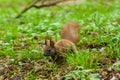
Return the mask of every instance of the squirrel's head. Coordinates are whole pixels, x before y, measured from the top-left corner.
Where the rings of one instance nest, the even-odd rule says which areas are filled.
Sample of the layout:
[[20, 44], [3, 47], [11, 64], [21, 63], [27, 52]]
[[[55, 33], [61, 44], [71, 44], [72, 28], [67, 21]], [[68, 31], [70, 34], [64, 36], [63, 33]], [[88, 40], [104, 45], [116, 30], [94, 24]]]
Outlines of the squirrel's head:
[[50, 40], [50, 44], [48, 44], [48, 39], [47, 41], [48, 38], [46, 36], [45, 41], [45, 45], [44, 52], [44, 56], [54, 56], [56, 54], [56, 50], [54, 44], [55, 44], [53, 40], [52, 39], [51, 37]]

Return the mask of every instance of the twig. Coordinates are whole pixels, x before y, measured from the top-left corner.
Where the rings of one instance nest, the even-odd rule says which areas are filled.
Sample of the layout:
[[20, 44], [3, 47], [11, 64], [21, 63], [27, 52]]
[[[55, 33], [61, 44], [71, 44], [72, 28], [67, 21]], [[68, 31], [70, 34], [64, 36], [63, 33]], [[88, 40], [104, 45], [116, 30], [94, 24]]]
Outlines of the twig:
[[[20, 12], [15, 18], [18, 18], [22, 16], [22, 14], [23, 14], [27, 11], [33, 7], [38, 8], [48, 7], [57, 5], [59, 3], [64, 1], [68, 1], [66, 0], [58, 0], [52, 1], [48, 1], [48, 3], [45, 3], [47, 0], [42, 1], [42, 0], [37, 0], [33, 2], [32, 3], [32, 4], [27, 7]], [[39, 1], [41, 1], [41, 2], [42, 4], [38, 6], [35, 4], [39, 2]]]
[[35, 1], [27, 7], [22, 10], [15, 18], [17, 18], [21, 17], [23, 13], [24, 13], [28, 10], [33, 7], [33, 5], [37, 3], [37, 2], [41, 0], [37, 0]]
[[33, 7], [38, 8], [47, 7], [54, 6], [61, 2], [65, 1], [67, 0], [62, 0], [58, 1], [52, 2], [48, 4], [43, 4], [39, 6], [33, 5]]

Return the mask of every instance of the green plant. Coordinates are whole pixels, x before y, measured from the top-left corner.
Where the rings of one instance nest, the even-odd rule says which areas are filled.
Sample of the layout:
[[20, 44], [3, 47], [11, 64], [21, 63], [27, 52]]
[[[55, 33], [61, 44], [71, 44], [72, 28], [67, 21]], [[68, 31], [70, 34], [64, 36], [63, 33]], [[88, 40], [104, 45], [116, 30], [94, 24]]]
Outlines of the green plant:
[[97, 68], [98, 63], [98, 59], [96, 55], [94, 53], [90, 53], [89, 51], [82, 50], [84, 51], [78, 51], [78, 53], [72, 53], [74, 54], [69, 53], [67, 56], [67, 62], [75, 66], [83, 66], [85, 68]]
[[71, 80], [69, 79], [80, 80], [89, 80], [89, 76], [85, 73], [92, 71], [90, 70], [77, 70], [73, 71], [67, 74], [65, 80]]

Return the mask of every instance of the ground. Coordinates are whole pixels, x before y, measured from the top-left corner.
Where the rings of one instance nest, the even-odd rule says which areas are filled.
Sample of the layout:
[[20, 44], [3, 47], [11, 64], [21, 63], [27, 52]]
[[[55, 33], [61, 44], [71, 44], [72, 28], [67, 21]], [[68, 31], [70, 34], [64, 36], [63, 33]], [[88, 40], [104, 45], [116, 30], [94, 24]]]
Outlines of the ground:
[[[101, 80], [119, 80], [120, 78], [120, 43], [120, 0], [110, 0], [112, 1], [104, 0], [95, 0], [97, 1], [91, 0], [85, 0], [82, 2], [74, 4], [75, 5], [65, 3], [63, 6], [59, 5], [60, 6], [48, 7], [39, 9], [33, 8], [29, 10], [20, 17], [21, 18], [16, 19], [14, 18], [25, 6], [29, 4], [32, 0], [0, 0], [0, 56], [0, 80], [65, 80]], [[50, 60], [50, 57], [44, 57], [43, 54], [44, 39], [46, 35], [51, 36], [52, 36], [55, 41], [57, 41], [61, 39], [60, 34], [60, 30], [63, 25], [67, 22], [71, 21], [75, 21], [78, 22], [81, 26], [81, 28], [79, 32], [80, 37], [80, 41], [76, 44], [79, 54], [74, 54], [68, 53], [68, 55], [66, 55], [66, 62], [63, 64], [59, 64], [61, 65], [56, 64]]]

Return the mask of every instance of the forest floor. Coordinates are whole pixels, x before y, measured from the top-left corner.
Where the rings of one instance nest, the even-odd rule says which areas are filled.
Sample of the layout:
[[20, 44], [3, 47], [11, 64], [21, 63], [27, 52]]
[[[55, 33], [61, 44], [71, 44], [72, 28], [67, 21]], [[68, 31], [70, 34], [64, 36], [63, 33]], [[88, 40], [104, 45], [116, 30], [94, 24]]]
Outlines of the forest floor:
[[[29, 10], [25, 13], [19, 18], [15, 19], [14, 17], [27, 5], [33, 0], [23, 0], [25, 1], [17, 0], [0, 0], [0, 80], [120, 80], [120, 4], [120, 0], [110, 0], [112, 1], [105, 0], [101, 0], [97, 1], [93, 0], [88, 1], [82, 0], [84, 2], [80, 2], [73, 4], [67, 4], [50, 7], [47, 7], [39, 9], [33, 8]], [[81, 26], [81, 28], [79, 32], [80, 37], [80, 41], [78, 42], [76, 46], [78, 50], [79, 54], [70, 54], [66, 55], [66, 62], [63, 64], [55, 64], [54, 62], [50, 61], [50, 57], [47, 57], [43, 56], [43, 52], [44, 40], [45, 36], [52, 36], [55, 41], [61, 40], [60, 33], [61, 28], [66, 22], [70, 22], [68, 21], [74, 21], [78, 22]]]

